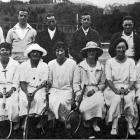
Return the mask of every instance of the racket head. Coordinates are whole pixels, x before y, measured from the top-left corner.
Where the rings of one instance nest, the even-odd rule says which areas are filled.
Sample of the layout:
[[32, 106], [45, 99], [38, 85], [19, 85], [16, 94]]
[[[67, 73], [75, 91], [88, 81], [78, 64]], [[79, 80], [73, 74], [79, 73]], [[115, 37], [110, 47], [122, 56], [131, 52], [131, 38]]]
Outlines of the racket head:
[[121, 139], [127, 139], [129, 135], [129, 131], [128, 122], [125, 117], [126, 116], [121, 116], [118, 118], [117, 131], [117, 136]]
[[67, 123], [65, 124], [70, 123], [71, 127], [70, 130], [72, 135], [74, 135], [79, 129], [81, 124], [82, 118], [82, 117], [81, 113], [77, 110], [72, 110], [67, 117], [65, 123]]
[[0, 121], [0, 138], [9, 138], [11, 136], [12, 130], [12, 122], [8, 120], [3, 120], [5, 121]]

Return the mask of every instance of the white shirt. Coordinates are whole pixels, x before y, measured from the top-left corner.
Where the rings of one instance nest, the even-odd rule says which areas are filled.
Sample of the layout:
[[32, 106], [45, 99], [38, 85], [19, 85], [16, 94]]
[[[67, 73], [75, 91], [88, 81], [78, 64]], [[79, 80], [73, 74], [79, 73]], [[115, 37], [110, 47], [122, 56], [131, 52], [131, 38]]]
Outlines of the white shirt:
[[53, 31], [48, 28], [48, 32], [50, 36], [51, 40], [52, 40], [56, 31], [56, 27]]
[[84, 34], [87, 35], [89, 30], [89, 28], [85, 30], [83, 27], [82, 27]]
[[126, 40], [126, 41], [128, 45], [128, 50], [126, 52], [126, 56], [134, 56], [135, 52], [134, 54], [134, 45], [133, 36], [133, 32], [128, 36], [123, 33], [125, 32], [123, 32], [121, 37]]
[[5, 41], [2, 28], [0, 26], [0, 44], [4, 42], [5, 42]]
[[17, 33], [19, 38], [22, 39], [24, 38], [30, 27], [31, 29], [31, 27], [28, 23], [26, 27], [27, 28], [22, 28], [18, 25], [20, 24], [18, 22], [16, 25], [16, 33]]

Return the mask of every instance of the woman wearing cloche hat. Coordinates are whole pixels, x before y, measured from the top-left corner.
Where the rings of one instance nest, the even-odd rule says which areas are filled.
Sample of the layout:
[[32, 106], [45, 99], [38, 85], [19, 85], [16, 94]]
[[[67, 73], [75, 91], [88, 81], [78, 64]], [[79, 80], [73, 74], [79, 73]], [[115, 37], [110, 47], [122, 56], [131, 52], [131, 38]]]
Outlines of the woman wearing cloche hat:
[[80, 62], [74, 73], [73, 87], [76, 94], [76, 101], [78, 102], [80, 95], [81, 97], [81, 92], [84, 84], [86, 85], [86, 89], [84, 95], [83, 101], [81, 103], [80, 107], [80, 111], [83, 115], [84, 120], [84, 126], [87, 127], [91, 124], [94, 131], [99, 132], [100, 130], [99, 126], [98, 125], [98, 120], [104, 118], [104, 111], [105, 113], [104, 102], [103, 93], [102, 93], [104, 89], [104, 81], [101, 79], [105, 79], [101, 76], [103, 76], [104, 68], [102, 64], [98, 61], [98, 57], [102, 55], [103, 54], [103, 50], [100, 48], [98, 46], [95, 42], [91, 41], [86, 44], [86, 47], [81, 50], [83, 57], [85, 57], [85, 61], [84, 59], [81, 63]]
[[[22, 116], [27, 115], [27, 111], [28, 101], [30, 100], [30, 96], [29, 93], [31, 93], [37, 89], [41, 84], [45, 83], [48, 79], [48, 65], [40, 59], [47, 54], [46, 50], [45, 50], [37, 44], [35, 43], [33, 44], [31, 44], [25, 51], [25, 56], [28, 56], [29, 59], [25, 62], [22, 63], [19, 69], [20, 73], [19, 79], [21, 87], [19, 98], [19, 105], [20, 107], [19, 116]], [[32, 98], [32, 102], [29, 114], [35, 114], [39, 117], [40, 116], [42, 111], [45, 106], [44, 99], [45, 101], [45, 97], [46, 91], [45, 93], [45, 88], [40, 88], [35, 94], [33, 100]]]

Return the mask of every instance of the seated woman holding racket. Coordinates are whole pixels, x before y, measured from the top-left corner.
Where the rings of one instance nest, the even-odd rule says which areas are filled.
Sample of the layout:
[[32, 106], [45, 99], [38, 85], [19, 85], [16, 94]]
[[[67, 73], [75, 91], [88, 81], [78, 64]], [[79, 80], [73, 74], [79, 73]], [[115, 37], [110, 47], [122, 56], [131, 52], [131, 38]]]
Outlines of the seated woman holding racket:
[[104, 91], [104, 92], [106, 103], [109, 107], [107, 118], [107, 122], [109, 123], [113, 122], [112, 125], [111, 135], [117, 135], [118, 117], [120, 116], [121, 110], [120, 108], [121, 94], [124, 94], [124, 103], [125, 101], [124, 108], [125, 116], [128, 123], [128, 130], [130, 135], [135, 135], [135, 132], [134, 127], [136, 126], [136, 122], [135, 119], [137, 116], [136, 110], [135, 107], [136, 107], [135, 100], [135, 95], [134, 84], [136, 80], [136, 76], [135, 63], [133, 59], [129, 58], [126, 57], [125, 53], [128, 48], [128, 46], [125, 40], [121, 38], [118, 38], [114, 43], [114, 52], [116, 52], [116, 54], [114, 58], [109, 59], [106, 63], [105, 73], [108, 85], [108, 86]]
[[98, 57], [100, 57], [103, 53], [103, 51], [100, 47], [99, 49], [98, 45], [94, 42], [91, 41], [87, 43], [85, 48], [82, 49], [81, 52], [83, 56], [86, 59], [79, 63], [74, 73], [74, 77], [73, 84], [74, 91], [76, 95], [76, 102], [78, 102], [80, 98], [82, 90], [84, 85], [86, 85], [85, 92], [83, 96], [83, 100], [82, 101], [79, 109], [82, 114], [84, 121], [84, 126], [88, 128], [91, 123], [93, 129], [95, 132], [99, 132], [100, 130], [98, 123], [99, 120], [104, 118], [105, 112], [105, 106], [104, 99], [102, 91], [104, 90], [104, 78], [103, 80], [104, 69], [103, 65], [98, 61]]
[[[50, 94], [49, 99], [49, 106], [51, 110], [54, 114], [57, 121], [58, 122], [60, 121], [64, 123], [67, 116], [71, 109], [72, 97], [72, 88], [73, 76], [76, 65], [76, 62], [73, 60], [69, 58], [67, 58], [68, 56], [68, 50], [66, 45], [64, 42], [58, 41], [55, 45], [54, 51], [56, 55], [56, 59], [53, 60], [48, 63], [49, 71], [49, 82], [51, 83], [51, 87], [49, 91]], [[67, 128], [71, 127], [70, 126], [70, 124], [68, 124], [64, 126]]]
[[[37, 44], [35, 43], [36, 44], [31, 44], [25, 51], [25, 57], [26, 55], [29, 59], [21, 64], [19, 68], [19, 74], [20, 72], [19, 78], [21, 89], [19, 95], [19, 108], [20, 108], [19, 112], [19, 116], [23, 116], [23, 117], [23, 121], [25, 117], [24, 116], [27, 115], [27, 111], [29, 108], [29, 114], [34, 114], [36, 121], [38, 118], [38, 121], [41, 114], [41, 113], [45, 106], [45, 98], [46, 93], [45, 84], [48, 79], [48, 65], [41, 60], [42, 56], [45, 56], [47, 53], [44, 49]], [[31, 103], [29, 107], [29, 102]], [[34, 92], [35, 91], [37, 92]], [[33, 94], [35, 95], [32, 95]]]
[[[12, 46], [8, 43], [5, 42], [0, 44], [0, 123], [6, 119], [2, 119], [7, 116], [9, 121], [16, 122], [18, 121], [18, 99], [17, 86], [18, 88], [16, 77], [16, 72], [19, 65], [19, 63], [18, 62], [14, 60], [10, 57], [12, 52]], [[18, 125], [15, 125], [14, 129], [17, 129], [18, 127]], [[6, 93], [4, 96], [4, 92], [6, 92]], [[16, 123], [14, 124], [19, 124], [17, 123]], [[2, 132], [1, 129], [0, 132]], [[5, 131], [4, 129], [3, 131]], [[5, 127], [6, 129], [6, 126]]]

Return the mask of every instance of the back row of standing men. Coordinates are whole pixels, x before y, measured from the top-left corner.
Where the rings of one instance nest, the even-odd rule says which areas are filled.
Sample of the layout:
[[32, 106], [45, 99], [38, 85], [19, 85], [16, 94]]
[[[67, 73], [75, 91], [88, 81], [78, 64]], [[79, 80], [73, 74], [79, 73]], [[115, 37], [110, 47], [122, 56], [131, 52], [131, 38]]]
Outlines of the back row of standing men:
[[[66, 39], [65, 34], [57, 28], [57, 25], [55, 16], [51, 13], [46, 16], [45, 21], [45, 22], [48, 26], [47, 30], [42, 31], [37, 33], [36, 30], [31, 27], [27, 22], [29, 12], [24, 8], [19, 11], [18, 16], [18, 23], [12, 28], [8, 31], [5, 41], [11, 44], [12, 44], [13, 50], [13, 57], [17, 60], [18, 60], [24, 59], [23, 53], [30, 43], [35, 42], [37, 43], [46, 50], [47, 50], [48, 54], [48, 55], [43, 58], [44, 62], [48, 62], [47, 63], [51, 60], [55, 58], [55, 54], [53, 54], [53, 49], [56, 42], [59, 41], [67, 42]], [[85, 47], [86, 43], [90, 41], [94, 41], [95, 42], [100, 46], [100, 38], [99, 34], [96, 30], [91, 28], [91, 17], [88, 13], [84, 13], [81, 17], [81, 26], [73, 35], [71, 41], [72, 42], [68, 45], [70, 54], [78, 64], [83, 59], [80, 53], [80, 50], [84, 47]], [[133, 30], [134, 28], [134, 20], [131, 16], [127, 16], [123, 18], [122, 27], [123, 25], [123, 31], [117, 33], [112, 36], [110, 43], [109, 53], [112, 57], [114, 56], [114, 52], [112, 46], [113, 43], [116, 38], [120, 37], [124, 38], [127, 42], [129, 46], [129, 48], [127, 52], [126, 51], [126, 56], [133, 57], [136, 62], [139, 59], [140, 55], [140, 49], [139, 45], [140, 41], [140, 36]], [[1, 28], [0, 31], [0, 42], [4, 42], [3, 32]]]

